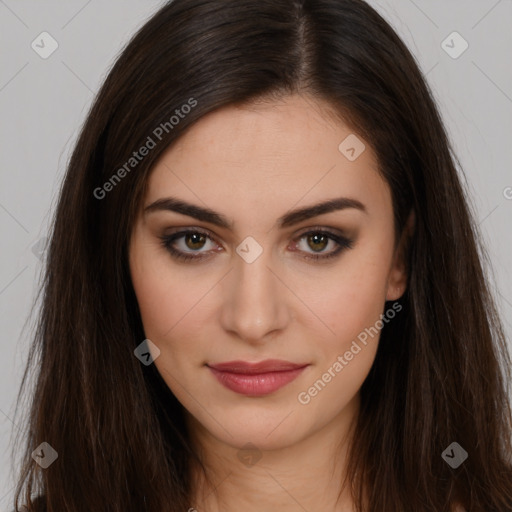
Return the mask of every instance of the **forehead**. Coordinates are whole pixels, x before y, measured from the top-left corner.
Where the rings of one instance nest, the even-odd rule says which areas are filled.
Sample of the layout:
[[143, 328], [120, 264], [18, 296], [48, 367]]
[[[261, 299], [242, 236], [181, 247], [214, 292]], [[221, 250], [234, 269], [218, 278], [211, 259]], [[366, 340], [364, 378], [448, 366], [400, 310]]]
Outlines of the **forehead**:
[[[303, 96], [290, 96], [277, 101], [239, 106], [228, 106], [207, 114], [196, 123], [162, 155], [150, 175], [145, 205], [167, 194], [201, 202], [230, 213], [228, 208], [265, 212], [276, 206], [275, 215], [299, 203], [304, 205], [343, 195], [357, 198], [371, 207], [383, 208], [390, 199], [388, 188], [378, 171], [377, 159], [369, 145], [342, 121], [334, 119], [327, 104]], [[339, 148], [345, 139], [359, 152], [364, 149], [353, 162]]]

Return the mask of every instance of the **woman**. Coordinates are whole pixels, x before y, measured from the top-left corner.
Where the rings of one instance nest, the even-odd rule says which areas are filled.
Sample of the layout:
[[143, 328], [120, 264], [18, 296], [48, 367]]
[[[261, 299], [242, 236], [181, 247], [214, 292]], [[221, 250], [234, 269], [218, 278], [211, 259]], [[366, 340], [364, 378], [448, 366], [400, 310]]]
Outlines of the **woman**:
[[67, 511], [229, 511], [233, 510], [432, 511], [512, 511], [511, 414], [507, 396], [510, 365], [504, 335], [483, 271], [475, 225], [461, 186], [447, 137], [431, 95], [414, 59], [388, 24], [362, 0], [176, 0], [163, 6], [138, 32], [116, 62], [93, 105], [72, 156], [57, 207], [49, 251], [40, 322], [27, 370], [38, 364], [25, 457], [15, 498], [30, 510]]

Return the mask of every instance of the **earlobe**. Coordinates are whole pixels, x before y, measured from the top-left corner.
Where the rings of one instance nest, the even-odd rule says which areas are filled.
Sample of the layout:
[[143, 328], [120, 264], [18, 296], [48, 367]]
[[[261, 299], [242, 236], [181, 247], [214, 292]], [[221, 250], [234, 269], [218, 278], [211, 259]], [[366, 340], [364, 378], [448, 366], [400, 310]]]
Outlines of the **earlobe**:
[[415, 224], [415, 214], [412, 209], [405, 226], [402, 232], [398, 246], [396, 249], [393, 264], [389, 273], [386, 300], [389, 301], [397, 300], [402, 296], [406, 289], [409, 269], [407, 267], [407, 257], [411, 238], [414, 232]]

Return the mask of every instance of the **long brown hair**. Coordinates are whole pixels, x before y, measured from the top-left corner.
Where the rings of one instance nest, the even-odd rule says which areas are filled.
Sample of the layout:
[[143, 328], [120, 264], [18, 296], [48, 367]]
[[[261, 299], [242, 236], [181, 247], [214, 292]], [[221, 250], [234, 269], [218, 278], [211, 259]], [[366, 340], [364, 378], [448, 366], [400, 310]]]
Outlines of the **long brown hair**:
[[[134, 36], [110, 71], [91, 108], [69, 162], [55, 214], [42, 285], [41, 309], [18, 399], [24, 393], [29, 375], [36, 375], [29, 406], [24, 450], [15, 497], [16, 510], [24, 502], [30, 511], [188, 511], [192, 486], [188, 476], [191, 459], [200, 460], [185, 428], [183, 409], [154, 366], [141, 364], [133, 351], [145, 338], [128, 268], [127, 245], [150, 171], [161, 154], [202, 116], [223, 106], [299, 93], [327, 100], [344, 120], [372, 146], [392, 194], [397, 240], [411, 211], [415, 211], [415, 230], [408, 249], [409, 287], [400, 301], [404, 311], [383, 328], [375, 362], [361, 390], [361, 409], [349, 460], [349, 479], [358, 511], [449, 511], [457, 501], [470, 512], [512, 511], [511, 433], [512, 417], [508, 394], [510, 359], [503, 330], [489, 288], [483, 263], [489, 264], [456, 166], [457, 162], [428, 87], [413, 57], [386, 21], [362, 0], [175, 0], [164, 5]], [[44, 441], [59, 453], [56, 461], [44, 470], [30, 455]], [[455, 441], [469, 454], [457, 469], [443, 461], [442, 453]], [[145, 157], [132, 161], [134, 151], [149, 144], [149, 136], [154, 144]], [[37, 493], [45, 498], [31, 503]]]

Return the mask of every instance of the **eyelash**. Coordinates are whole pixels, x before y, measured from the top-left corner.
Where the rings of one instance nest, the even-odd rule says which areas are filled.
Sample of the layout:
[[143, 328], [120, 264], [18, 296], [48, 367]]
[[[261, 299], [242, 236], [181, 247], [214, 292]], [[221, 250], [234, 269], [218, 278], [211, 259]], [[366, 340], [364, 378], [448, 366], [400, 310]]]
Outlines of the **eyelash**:
[[[200, 234], [215, 242], [215, 239], [211, 237], [208, 233], [199, 229], [190, 229], [159, 237], [162, 245], [175, 259], [182, 261], [199, 261], [210, 256], [205, 253], [199, 256], [185, 253], [172, 247], [173, 242], [189, 234]], [[304, 259], [318, 261], [320, 260], [325, 261], [335, 257], [345, 250], [353, 247], [354, 241], [326, 230], [318, 228], [318, 229], [313, 228], [293, 240], [299, 242], [309, 235], [316, 234], [325, 235], [329, 239], [338, 244], [338, 248], [331, 252], [324, 255], [320, 254], [307, 254]]]

